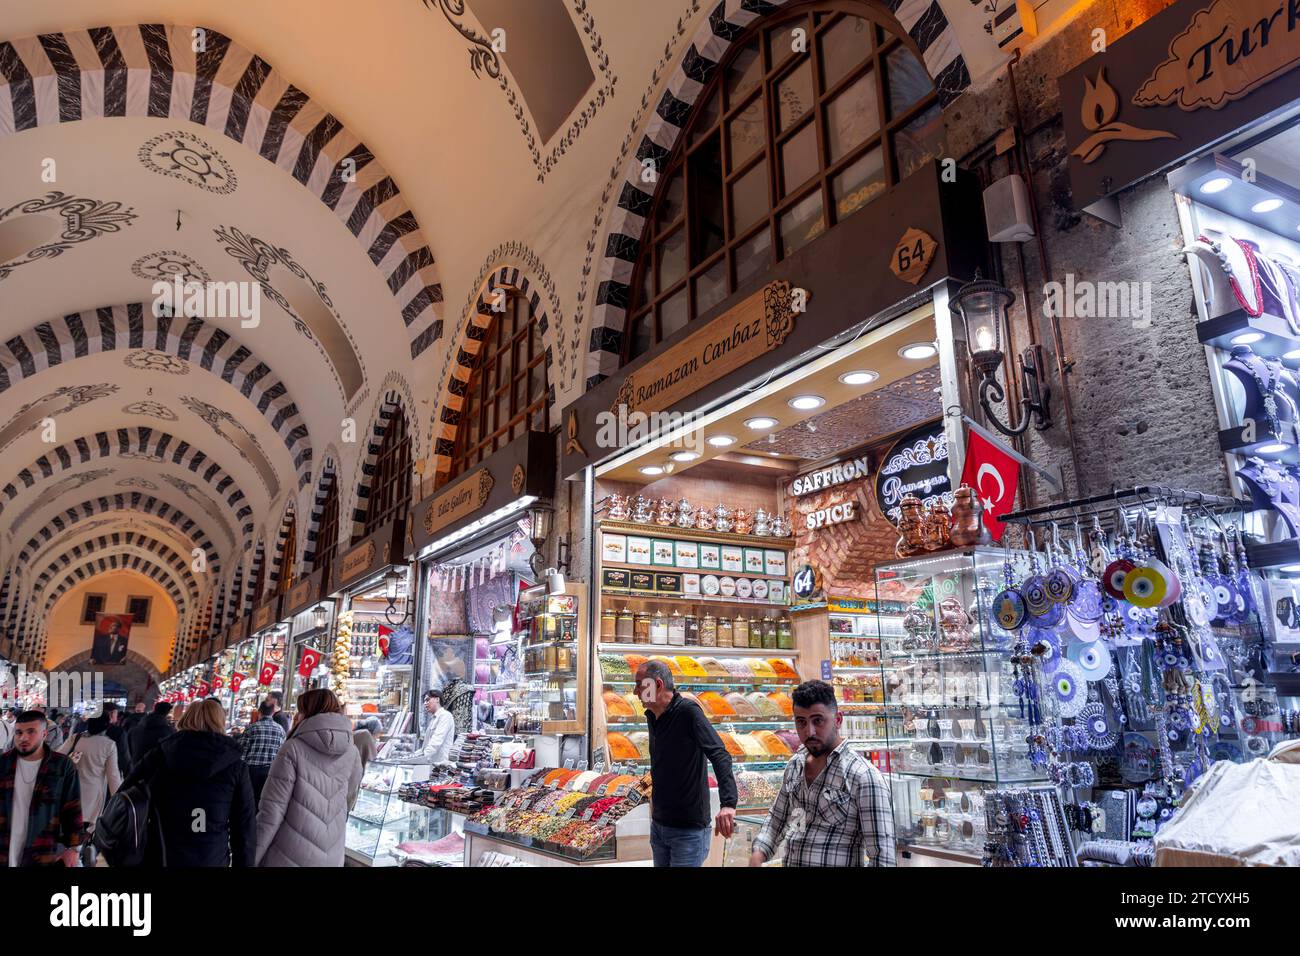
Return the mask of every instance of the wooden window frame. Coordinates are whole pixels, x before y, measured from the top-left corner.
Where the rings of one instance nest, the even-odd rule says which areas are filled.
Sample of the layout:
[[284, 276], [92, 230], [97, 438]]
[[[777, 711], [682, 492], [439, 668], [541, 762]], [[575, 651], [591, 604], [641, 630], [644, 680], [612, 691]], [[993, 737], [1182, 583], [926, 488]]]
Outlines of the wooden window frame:
[[287, 523], [287, 533], [275, 590], [276, 595], [282, 595], [292, 588], [294, 581], [294, 569], [297, 559], [297, 540], [296, 513], [289, 515]]
[[133, 614], [132, 607], [133, 602], [142, 601], [145, 603], [145, 612], [142, 618], [133, 618], [132, 626], [138, 624], [144, 626], [148, 626], [148, 622], [151, 615], [152, 607], [152, 602], [151, 597], [139, 595], [128, 595], [125, 612]]
[[330, 477], [330, 485], [326, 492], [326, 497], [322, 508], [313, 560], [313, 572], [322, 567], [328, 567], [336, 555], [338, 551], [340, 507], [339, 479], [337, 474]]
[[93, 598], [99, 598], [102, 602], [98, 613], [105, 613], [107, 609], [107, 593], [87, 592], [83, 595], [83, 606], [81, 614], [81, 624], [95, 624], [95, 612], [89, 611], [90, 600]]
[[412, 478], [410, 429], [404, 410], [398, 407], [388, 422], [375, 462], [375, 468], [371, 481], [363, 532], [356, 540], [373, 532], [388, 521], [405, 514], [410, 501]]

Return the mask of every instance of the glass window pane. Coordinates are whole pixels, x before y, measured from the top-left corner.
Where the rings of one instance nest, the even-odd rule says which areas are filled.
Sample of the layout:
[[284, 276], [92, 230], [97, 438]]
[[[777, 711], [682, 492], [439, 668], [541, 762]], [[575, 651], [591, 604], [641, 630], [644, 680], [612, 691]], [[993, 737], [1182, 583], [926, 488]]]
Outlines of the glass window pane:
[[895, 151], [898, 163], [900, 181], [934, 158], [943, 154], [944, 129], [941, 108], [936, 104], [925, 111], [895, 135]]
[[544, 354], [545, 347], [540, 322], [530, 320], [529, 324], [531, 339], [531, 356], [534, 357]]
[[845, 16], [820, 37], [820, 51], [823, 75], [823, 90], [831, 88], [865, 60], [871, 56], [872, 46], [869, 22], [859, 17]]
[[812, 81], [811, 61], [805, 57], [805, 61], [776, 84], [778, 123], [778, 131], [784, 131], [794, 126], [812, 107], [814, 100]]
[[827, 105], [826, 124], [828, 131], [829, 162], [836, 162], [870, 137], [878, 133], [880, 126], [876, 84], [873, 71], [869, 71]]
[[640, 280], [637, 289], [637, 296], [632, 307], [638, 307], [652, 301], [654, 295], [653, 278], [653, 264], [649, 250], [644, 254], [641, 266]]
[[930, 93], [933, 87], [931, 79], [925, 67], [906, 46], [898, 46], [886, 58], [886, 69], [888, 85], [888, 99], [891, 118], [897, 117]]
[[737, 291], [744, 286], [747, 282], [767, 269], [771, 261], [771, 234], [769, 228], [764, 227], [754, 236], [739, 245], [732, 253], [735, 266], [736, 286]]
[[769, 208], [769, 187], [766, 161], [761, 161], [731, 185], [732, 236], [743, 232], [750, 226], [767, 213]]
[[725, 244], [720, 137], [715, 135], [689, 157], [690, 171], [691, 210], [690, 223], [692, 229], [691, 266], [698, 264]]
[[629, 358], [635, 358], [648, 350], [653, 343], [653, 337], [652, 314], [647, 313], [640, 316], [633, 322], [629, 347]]
[[531, 414], [531, 430], [536, 431], [543, 432], [547, 431], [546, 410], [545, 402]]
[[758, 85], [762, 77], [762, 65], [757, 38], [754, 38], [739, 51], [728, 67], [725, 83], [729, 106], [733, 106], [742, 100], [744, 96]]
[[721, 96], [716, 90], [705, 104], [696, 104], [696, 113], [693, 122], [690, 144], [694, 145], [706, 137], [716, 123], [721, 109]]
[[819, 167], [815, 122], [808, 122], [802, 129], [780, 147], [782, 162], [782, 197], [796, 190], [818, 171]]
[[546, 377], [544, 365], [539, 365], [531, 369], [529, 374], [530, 378], [529, 399], [530, 403], [537, 401], [544, 397], [546, 389]]
[[723, 300], [727, 294], [727, 261], [724, 255], [717, 263], [695, 279], [695, 313], [698, 317]]
[[836, 221], [840, 222], [865, 206], [884, 192], [887, 186], [883, 161], [883, 151], [878, 145], [855, 161], [833, 179], [831, 185]]
[[509, 393], [505, 392], [497, 399], [496, 406], [496, 419], [493, 431], [504, 428], [510, 419], [509, 400]]
[[658, 289], [663, 290], [669, 287], [683, 276], [686, 270], [686, 233], [684, 229], [679, 229], [674, 233], [659, 243], [657, 254], [659, 274]]
[[498, 389], [509, 384], [510, 379], [513, 366], [512, 359], [512, 349], [508, 346], [499, 354], [498, 361], [498, 377], [495, 383]]
[[516, 380], [514, 384], [514, 413], [517, 414], [525, 409], [528, 404], [528, 379], [526, 374]]
[[801, 17], [786, 22], [767, 31], [766, 38], [771, 66], [776, 67], [787, 61], [795, 54], [796, 38], [795, 29], [803, 30], [802, 48], [806, 50], [807, 39], [811, 34], [807, 17]]
[[680, 218], [682, 211], [685, 193], [684, 168], [679, 166], [668, 174], [668, 180], [662, 187], [656, 211], [655, 226], [656, 233], [662, 231]]
[[685, 327], [689, 320], [688, 289], [684, 286], [681, 290], [659, 305], [661, 341], [667, 339], [676, 332]]
[[779, 217], [779, 224], [783, 256], [787, 256], [818, 237], [825, 229], [821, 192], [819, 188], [797, 203]]
[[741, 167], [763, 147], [765, 138], [763, 115], [763, 98], [759, 96], [727, 124], [729, 143], [729, 169], [733, 172]]
[[479, 440], [491, 434], [495, 427], [496, 420], [495, 415], [495, 404], [491, 402], [487, 402], [484, 406], [481, 430], [479, 436]]

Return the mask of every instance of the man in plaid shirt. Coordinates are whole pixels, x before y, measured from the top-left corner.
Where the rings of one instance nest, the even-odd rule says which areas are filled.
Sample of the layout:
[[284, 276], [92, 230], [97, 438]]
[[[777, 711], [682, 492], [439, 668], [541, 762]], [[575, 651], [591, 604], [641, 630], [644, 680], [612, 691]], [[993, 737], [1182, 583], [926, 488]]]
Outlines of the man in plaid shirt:
[[83, 839], [79, 780], [76, 768], [71, 759], [52, 750], [46, 741], [46, 717], [40, 711], [25, 711], [17, 715], [12, 749], [0, 756], [0, 867], [78, 865], [78, 847]]
[[273, 717], [275, 710], [274, 704], [267, 698], [258, 707], [259, 719], [249, 726], [238, 741], [243, 760], [247, 764], [252, 785], [255, 805], [260, 802], [260, 795], [269, 774], [270, 768], [286, 738], [286, 732]]
[[787, 764], [779, 794], [755, 843], [749, 865], [758, 867], [772, 857], [783, 836], [788, 840], [782, 865], [792, 867], [822, 867], [893, 866], [895, 862], [894, 828], [889, 790], [880, 772], [840, 738], [841, 717], [831, 685], [815, 679], [798, 685], [792, 695], [796, 728], [803, 745]]

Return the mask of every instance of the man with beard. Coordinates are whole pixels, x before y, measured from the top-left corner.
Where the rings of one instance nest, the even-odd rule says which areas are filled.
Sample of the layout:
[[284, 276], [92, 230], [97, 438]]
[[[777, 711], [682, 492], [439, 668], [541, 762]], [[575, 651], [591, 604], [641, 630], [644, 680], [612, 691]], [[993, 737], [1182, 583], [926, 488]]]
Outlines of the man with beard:
[[828, 866], [893, 866], [895, 862], [894, 828], [889, 790], [881, 773], [840, 737], [841, 718], [832, 686], [821, 680], [806, 681], [794, 689], [792, 697], [796, 729], [803, 746], [788, 762], [778, 796], [755, 842], [749, 865], [760, 866], [770, 859], [784, 836], [788, 841], [782, 865], [789, 867]]
[[78, 852], [75, 848], [82, 842], [82, 821], [78, 773], [72, 760], [52, 750], [46, 741], [46, 718], [39, 711], [24, 711], [16, 717], [13, 749], [0, 756], [0, 867], [78, 865]]

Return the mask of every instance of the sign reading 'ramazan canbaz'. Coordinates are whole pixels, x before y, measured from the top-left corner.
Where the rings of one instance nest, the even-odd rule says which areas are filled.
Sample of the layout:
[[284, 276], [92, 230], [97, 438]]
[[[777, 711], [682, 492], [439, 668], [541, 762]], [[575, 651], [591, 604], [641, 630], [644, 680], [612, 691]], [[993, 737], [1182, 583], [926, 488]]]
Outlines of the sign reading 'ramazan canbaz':
[[877, 502], [882, 513], [896, 526], [901, 518], [900, 501], [909, 494], [919, 498], [927, 505], [940, 500], [951, 506], [954, 499], [951, 479], [948, 473], [948, 445], [942, 421], [936, 421], [918, 427], [902, 436], [891, 449], [877, 474], [876, 487]]

